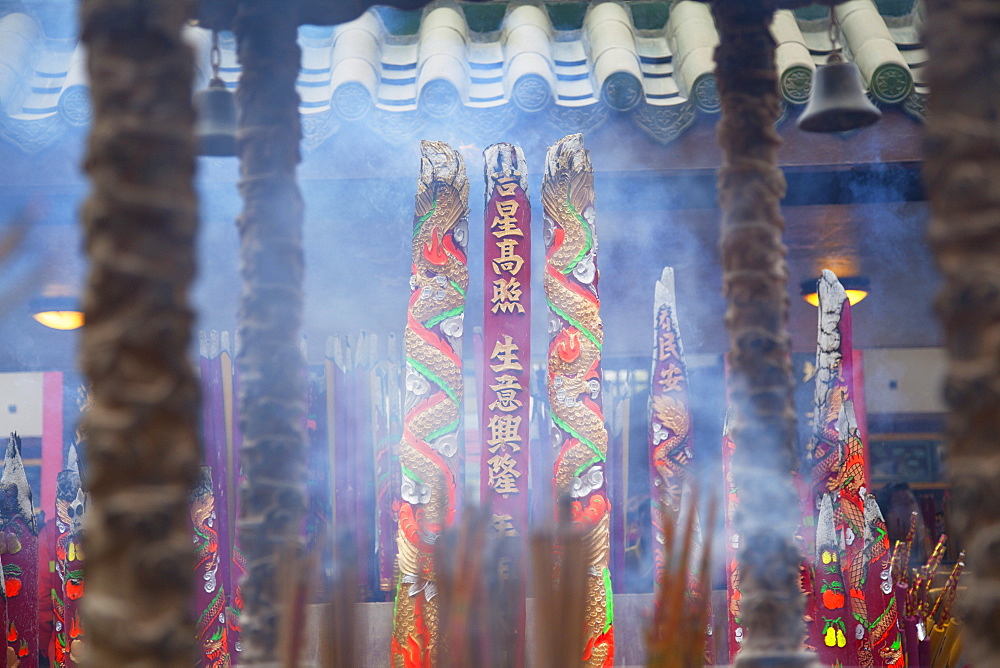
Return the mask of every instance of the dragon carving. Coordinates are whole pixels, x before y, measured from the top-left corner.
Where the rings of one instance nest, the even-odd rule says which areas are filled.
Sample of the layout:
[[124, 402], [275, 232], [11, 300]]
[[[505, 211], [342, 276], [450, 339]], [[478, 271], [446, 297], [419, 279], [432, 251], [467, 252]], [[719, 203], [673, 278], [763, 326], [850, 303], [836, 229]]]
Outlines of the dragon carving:
[[584, 532], [585, 557], [588, 570], [585, 645], [580, 651], [585, 666], [612, 666], [614, 653], [613, 604], [608, 562], [610, 505], [606, 491], [604, 469], [609, 438], [603, 420], [601, 358], [603, 331], [599, 310], [596, 231], [594, 226], [593, 171], [580, 134], [565, 137], [548, 149], [541, 193], [545, 215], [543, 237], [546, 249], [544, 284], [549, 311], [548, 331], [549, 337], [547, 386], [553, 443], [558, 450], [554, 468], [554, 488], [557, 498], [572, 497], [572, 519]]
[[463, 392], [461, 350], [466, 292], [469, 280], [466, 255], [468, 239], [468, 182], [464, 162], [459, 153], [445, 143], [425, 141], [421, 143], [421, 166], [416, 195], [413, 229], [411, 291], [404, 340], [406, 353], [404, 423], [400, 448], [401, 494], [397, 538], [399, 575], [391, 650], [392, 666], [401, 667], [429, 666], [434, 662], [439, 629], [433, 551], [441, 530], [452, 523], [456, 505], [456, 473], [461, 464], [460, 435]]
[[[691, 503], [692, 470], [691, 427], [686, 370], [683, 357], [683, 349], [676, 318], [676, 307], [673, 270], [667, 266], [656, 284], [654, 310], [654, 342], [650, 399], [649, 440], [652, 479], [651, 512], [654, 534], [656, 583], [660, 582], [664, 566], [665, 550], [661, 539], [664, 534], [664, 522], [670, 521], [682, 527], [683, 518], [689, 512], [696, 512]], [[693, 552], [689, 562], [692, 567], [687, 574], [689, 591], [697, 596], [697, 580], [696, 565], [700, 560], [700, 547]], [[696, 526], [696, 539], [700, 545], [700, 527]]]

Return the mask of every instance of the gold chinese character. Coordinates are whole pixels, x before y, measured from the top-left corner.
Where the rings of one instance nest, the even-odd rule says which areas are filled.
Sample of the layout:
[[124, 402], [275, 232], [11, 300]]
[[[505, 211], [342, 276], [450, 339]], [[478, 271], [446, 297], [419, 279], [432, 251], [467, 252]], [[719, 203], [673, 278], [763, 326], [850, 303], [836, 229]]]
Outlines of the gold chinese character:
[[518, 183], [513, 177], [505, 176], [498, 179], [496, 185], [496, 189], [499, 196], [504, 197], [516, 197], [516, 190]]
[[523, 236], [523, 231], [517, 227], [517, 221], [515, 217], [519, 207], [516, 200], [504, 200], [496, 202], [496, 210], [500, 215], [494, 217], [491, 226], [494, 236], [498, 238], [502, 238], [508, 236]]
[[522, 402], [516, 399], [517, 393], [523, 389], [521, 385], [517, 382], [517, 378], [512, 375], [504, 375], [496, 378], [496, 384], [489, 387], [496, 392], [496, 399], [493, 403], [489, 405], [489, 408], [506, 412], [511, 412], [516, 410], [522, 406]]
[[503, 335], [503, 341], [498, 340], [490, 356], [490, 360], [495, 360], [499, 363], [490, 365], [491, 369], [497, 373], [508, 370], [517, 371], [524, 370], [519, 361], [517, 355], [519, 348], [510, 335]]
[[662, 330], [658, 339], [658, 358], [660, 362], [666, 360], [671, 356], [676, 359], [680, 357], [677, 347], [676, 335], [672, 329]]
[[517, 536], [518, 534], [517, 530], [513, 527], [513, 519], [511, 515], [507, 514], [493, 514], [491, 523], [493, 528], [499, 536]]
[[491, 300], [492, 305], [491, 312], [496, 313], [499, 311], [506, 313], [524, 313], [524, 307], [520, 303], [521, 289], [521, 285], [516, 278], [512, 278], [508, 281], [503, 279], [498, 279], [493, 282], [493, 294]]
[[676, 364], [671, 364], [667, 369], [661, 370], [660, 377], [657, 382], [666, 391], [674, 391], [682, 389], [683, 379], [683, 375], [681, 370]]
[[518, 243], [517, 239], [506, 238], [495, 243], [500, 252], [499, 256], [493, 260], [493, 266], [495, 273], [499, 274], [503, 271], [506, 271], [513, 275], [518, 273], [524, 262], [522, 257], [515, 253]]
[[488, 427], [491, 436], [487, 441], [488, 448], [490, 453], [495, 453], [499, 450], [516, 452], [520, 451], [522, 439], [518, 433], [522, 417], [503, 414], [503, 415], [492, 415]]
[[491, 458], [487, 463], [489, 467], [488, 485], [498, 493], [506, 496], [519, 491], [517, 487], [517, 479], [522, 474], [516, 470], [517, 461], [505, 452]]

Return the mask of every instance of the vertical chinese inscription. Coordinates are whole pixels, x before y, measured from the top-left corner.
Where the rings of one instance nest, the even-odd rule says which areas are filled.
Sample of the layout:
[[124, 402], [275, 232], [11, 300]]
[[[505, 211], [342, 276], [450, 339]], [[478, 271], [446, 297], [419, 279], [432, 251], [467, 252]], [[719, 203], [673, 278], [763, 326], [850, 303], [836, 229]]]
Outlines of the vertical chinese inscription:
[[510, 619], [499, 624], [500, 632], [511, 631], [508, 640], [498, 638], [498, 644], [511, 647], [513, 651], [504, 655], [503, 663], [523, 667], [525, 630], [524, 603], [526, 574], [519, 544], [526, 531], [528, 516], [527, 502], [530, 350], [530, 206], [527, 190], [527, 177], [523, 152], [516, 146], [502, 143], [489, 146], [485, 152], [484, 279], [483, 368], [484, 378], [480, 407], [482, 442], [481, 472], [483, 505], [492, 509], [494, 530], [502, 542], [503, 561], [502, 596], [514, 602]]
[[481, 409], [483, 439], [482, 476], [486, 482], [481, 499], [501, 515], [510, 514], [516, 529], [523, 530], [527, 520], [525, 499], [513, 499], [525, 496], [527, 479], [528, 381], [530, 365], [530, 208], [527, 192], [527, 178], [522, 150], [509, 144], [495, 144], [485, 150], [486, 203], [484, 221], [484, 286], [487, 299], [484, 306], [485, 378]]

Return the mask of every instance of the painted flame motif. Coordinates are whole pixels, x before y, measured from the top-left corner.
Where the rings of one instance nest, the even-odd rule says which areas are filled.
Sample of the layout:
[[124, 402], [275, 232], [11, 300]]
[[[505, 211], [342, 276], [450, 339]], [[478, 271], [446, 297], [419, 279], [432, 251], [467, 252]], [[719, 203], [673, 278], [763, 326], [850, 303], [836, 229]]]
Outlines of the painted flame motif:
[[562, 361], [568, 364], [574, 362], [580, 355], [582, 349], [580, 339], [580, 333], [576, 328], [569, 327], [560, 332], [555, 341], [557, 354]]
[[436, 226], [432, 229], [431, 240], [429, 243], [425, 243], [423, 254], [425, 259], [430, 263], [437, 266], [442, 266], [446, 264], [448, 258], [444, 247], [441, 242], [439, 230]]

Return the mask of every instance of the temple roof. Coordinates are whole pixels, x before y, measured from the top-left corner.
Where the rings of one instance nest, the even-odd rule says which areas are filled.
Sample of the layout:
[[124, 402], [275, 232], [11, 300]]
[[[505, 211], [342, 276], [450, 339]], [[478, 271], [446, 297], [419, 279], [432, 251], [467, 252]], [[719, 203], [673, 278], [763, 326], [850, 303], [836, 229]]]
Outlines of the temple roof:
[[[337, 132], [363, 126], [392, 143], [411, 141], [430, 123], [445, 121], [463, 126], [477, 136], [497, 136], [526, 115], [568, 131], [589, 131], [612, 114], [627, 114], [640, 129], [661, 142], [671, 142], [700, 115], [718, 112], [719, 101], [715, 86], [713, 52], [719, 38], [708, 5], [693, 0], [586, 3], [528, 1], [477, 3], [439, 0], [418, 11], [373, 7], [353, 21], [337, 26], [303, 26], [298, 34], [303, 58], [298, 82], [305, 148], [315, 147]], [[772, 26], [783, 101], [793, 107], [807, 102], [813, 69], [823, 64], [834, 47], [859, 66], [871, 97], [880, 105], [899, 105], [914, 116], [923, 116], [926, 97], [920, 70], [927, 56], [919, 41], [923, 5], [913, 0], [851, 0], [835, 8], [840, 37], [831, 43], [829, 9], [817, 6], [777, 12]], [[0, 15], [0, 136], [31, 153], [55, 142], [67, 128], [87, 125], [92, 117], [86, 87], [85, 54], [75, 38], [47, 35], [43, 21], [22, 9]], [[197, 53], [198, 87], [205, 85], [212, 71], [209, 64], [210, 32], [191, 26], [186, 32]], [[221, 33], [221, 78], [234, 89], [240, 75], [232, 34]]]

